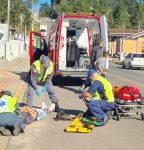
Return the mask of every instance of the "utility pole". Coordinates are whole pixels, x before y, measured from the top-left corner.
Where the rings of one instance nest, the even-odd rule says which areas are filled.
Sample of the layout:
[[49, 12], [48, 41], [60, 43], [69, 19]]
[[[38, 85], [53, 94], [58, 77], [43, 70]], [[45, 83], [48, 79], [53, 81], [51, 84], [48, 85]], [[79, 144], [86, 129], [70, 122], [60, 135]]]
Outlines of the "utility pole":
[[122, 60], [124, 51], [123, 47], [124, 43], [125, 30], [126, 26], [125, 28], [125, 21], [123, 24], [123, 35], [121, 40], [120, 38], [120, 62]]
[[[139, 19], [138, 26], [138, 31], [137, 35], [139, 34], [140, 28], [141, 24], [140, 26], [141, 23]], [[138, 44], [138, 38], [137, 36], [136, 46], [136, 52], [137, 54]]]
[[8, 4], [7, 15], [7, 41], [9, 41], [9, 33], [10, 21], [10, 0], [8, 0]]
[[35, 0], [32, 0], [32, 32], [34, 29], [34, 19], [33, 21], [34, 17], [33, 19], [34, 15], [33, 13], [34, 13], [33, 7], [34, 1]]
[[23, 17], [24, 17], [22, 13], [20, 17], [21, 23], [21, 32], [20, 30], [21, 34], [21, 39], [22, 41], [23, 31]]
[[55, 11], [55, 0], [53, 2], [53, 8]]
[[124, 42], [125, 32], [125, 27], [126, 29], [125, 24], [124, 22], [123, 27], [123, 31], [122, 44], [122, 52], [121, 50], [122, 54], [124, 52], [123, 49]]

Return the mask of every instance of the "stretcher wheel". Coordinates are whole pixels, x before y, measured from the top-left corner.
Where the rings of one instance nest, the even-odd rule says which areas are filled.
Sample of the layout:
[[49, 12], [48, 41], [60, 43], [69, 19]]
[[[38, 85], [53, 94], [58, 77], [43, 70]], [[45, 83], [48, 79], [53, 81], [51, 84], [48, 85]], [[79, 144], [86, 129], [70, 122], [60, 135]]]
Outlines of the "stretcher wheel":
[[144, 121], [144, 113], [142, 113], [141, 116], [142, 121]]
[[120, 113], [119, 115], [118, 110], [115, 111], [117, 111], [116, 116], [116, 120], [119, 121], [120, 121]]
[[114, 115], [115, 115], [117, 121], [121, 120], [120, 119], [120, 116], [118, 108], [116, 108], [112, 111], [114, 111]]

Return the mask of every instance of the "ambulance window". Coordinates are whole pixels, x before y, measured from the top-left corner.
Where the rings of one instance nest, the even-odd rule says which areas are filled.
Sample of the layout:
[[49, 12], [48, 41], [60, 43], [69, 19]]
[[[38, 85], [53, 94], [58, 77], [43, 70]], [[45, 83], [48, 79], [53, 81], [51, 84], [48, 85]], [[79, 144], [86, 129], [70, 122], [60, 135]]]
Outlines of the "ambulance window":
[[97, 35], [100, 34], [99, 25], [98, 21], [96, 19], [94, 22], [93, 20], [92, 27], [93, 31], [93, 35]]
[[32, 47], [33, 45], [32, 51], [33, 55], [32, 58], [32, 62], [34, 62], [34, 61], [39, 59], [41, 55], [46, 55], [47, 57], [48, 54], [47, 49], [48, 51], [47, 46], [47, 45], [45, 41], [41, 35], [37, 34], [33, 34], [32, 41]]
[[34, 35], [33, 38], [33, 47], [34, 49], [45, 50], [46, 46], [46, 43], [44, 39], [38, 35]]
[[41, 48], [41, 37], [38, 35], [34, 35], [33, 38], [33, 42], [32, 43], [34, 48], [39, 49]]
[[50, 41], [50, 50], [54, 50], [55, 48], [55, 40], [56, 32], [55, 32], [51, 34]]

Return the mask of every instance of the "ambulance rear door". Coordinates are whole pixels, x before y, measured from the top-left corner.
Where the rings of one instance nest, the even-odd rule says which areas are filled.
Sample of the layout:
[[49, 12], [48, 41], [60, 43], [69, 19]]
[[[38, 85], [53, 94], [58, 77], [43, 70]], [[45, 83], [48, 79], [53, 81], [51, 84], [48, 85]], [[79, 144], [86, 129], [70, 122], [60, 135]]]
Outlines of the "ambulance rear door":
[[101, 38], [103, 39], [104, 43], [104, 48], [103, 46], [104, 50], [104, 51], [108, 51], [108, 26], [106, 18], [107, 17], [103, 15], [103, 16], [100, 17], [100, 24]]
[[48, 56], [48, 47], [45, 40], [42, 35], [38, 32], [30, 32], [29, 45], [29, 51], [30, 65], [35, 61], [39, 59], [41, 55], [45, 55]]

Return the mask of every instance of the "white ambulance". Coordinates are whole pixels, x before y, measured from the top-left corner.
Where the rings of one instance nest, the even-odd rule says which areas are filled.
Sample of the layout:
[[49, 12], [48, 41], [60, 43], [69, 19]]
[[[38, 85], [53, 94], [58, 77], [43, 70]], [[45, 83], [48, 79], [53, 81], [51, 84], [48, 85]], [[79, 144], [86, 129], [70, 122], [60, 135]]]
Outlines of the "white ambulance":
[[55, 75], [65, 76], [78, 77], [85, 77], [86, 73], [90, 66], [90, 57], [92, 49], [93, 41], [99, 38], [102, 38], [104, 42], [104, 49], [108, 51], [108, 33], [106, 17], [104, 16], [97, 16], [89, 14], [63, 14], [63, 15], [58, 18], [58, 19], [53, 25], [51, 29], [48, 41], [46, 42], [40, 33], [35, 32], [31, 32], [30, 35], [30, 46], [29, 44], [30, 49], [29, 51], [30, 57], [30, 61], [31, 63], [35, 60], [39, 58], [41, 54], [49, 55], [53, 62], [55, 67]]

